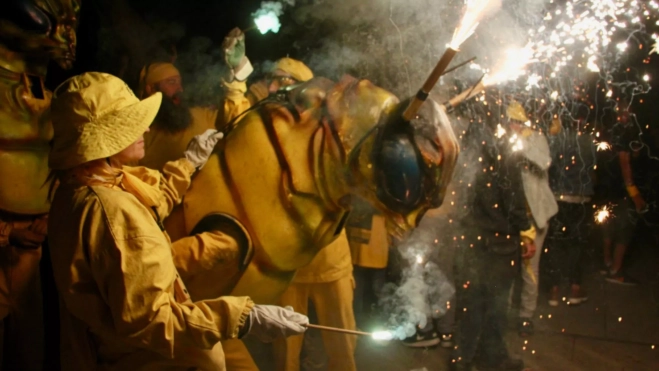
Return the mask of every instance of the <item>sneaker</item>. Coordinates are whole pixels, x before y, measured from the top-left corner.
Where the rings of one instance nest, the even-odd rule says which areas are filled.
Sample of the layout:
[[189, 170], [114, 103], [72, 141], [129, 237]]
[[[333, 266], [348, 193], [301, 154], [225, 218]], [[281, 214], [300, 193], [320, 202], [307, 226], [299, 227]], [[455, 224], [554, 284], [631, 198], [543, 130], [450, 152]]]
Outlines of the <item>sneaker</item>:
[[416, 348], [423, 348], [435, 346], [440, 343], [440, 339], [436, 331], [432, 331], [424, 332], [417, 330], [416, 334], [403, 340], [403, 344], [406, 346]]
[[444, 334], [440, 334], [440, 346], [444, 348], [452, 348], [454, 344], [453, 339], [453, 334], [451, 333], [442, 333]]
[[555, 307], [559, 305], [560, 301], [560, 294], [559, 287], [557, 286], [553, 286], [550, 291], [550, 299], [549, 297], [548, 303], [550, 306]]
[[518, 327], [518, 333], [520, 337], [525, 337], [530, 336], [534, 334], [534, 328], [532, 320], [529, 318], [521, 317], [519, 318]]
[[637, 281], [626, 275], [624, 272], [618, 271], [619, 272], [612, 273], [608, 275], [605, 279], [609, 282], [622, 285], [633, 286], [637, 285]]
[[611, 271], [612, 263], [604, 263], [600, 269], [599, 271], [602, 276], [607, 276], [611, 274]]
[[571, 290], [571, 294], [568, 298], [568, 305], [578, 305], [588, 300], [588, 297], [586, 293], [583, 289], [580, 288], [576, 290]]

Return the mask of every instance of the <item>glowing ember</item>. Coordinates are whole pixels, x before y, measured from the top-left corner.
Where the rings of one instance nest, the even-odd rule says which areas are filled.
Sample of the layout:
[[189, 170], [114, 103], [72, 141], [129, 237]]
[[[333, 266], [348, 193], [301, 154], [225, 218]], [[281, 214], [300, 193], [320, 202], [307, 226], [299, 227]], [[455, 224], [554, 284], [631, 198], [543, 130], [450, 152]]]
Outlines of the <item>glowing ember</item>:
[[605, 205], [595, 213], [595, 221], [599, 224], [601, 224], [607, 220], [610, 216], [610, 209]]
[[416, 260], [417, 264], [423, 264], [424, 261], [423, 256], [419, 255], [416, 255]]
[[393, 334], [389, 331], [377, 331], [372, 333], [372, 337], [374, 340], [387, 341], [392, 340], [393, 338]]
[[611, 149], [611, 147], [609, 143], [605, 142], [601, 142], [597, 143], [597, 151], [603, 151]]

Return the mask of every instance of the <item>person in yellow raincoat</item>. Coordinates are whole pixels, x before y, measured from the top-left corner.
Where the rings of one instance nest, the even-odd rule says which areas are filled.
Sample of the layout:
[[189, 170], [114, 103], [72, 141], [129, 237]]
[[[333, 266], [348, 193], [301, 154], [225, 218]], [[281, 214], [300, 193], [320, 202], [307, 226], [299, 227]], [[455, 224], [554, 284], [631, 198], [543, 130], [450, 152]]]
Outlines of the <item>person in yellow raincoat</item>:
[[238, 29], [234, 29], [226, 37], [223, 44], [223, 51], [226, 66], [224, 75], [217, 78], [222, 87], [223, 92], [217, 105], [189, 107], [183, 97], [183, 84], [179, 70], [172, 63], [158, 62], [147, 65], [142, 69], [140, 76], [140, 98], [145, 98], [161, 91], [163, 102], [151, 128], [150, 132], [145, 135], [145, 156], [139, 164], [154, 169], [161, 170], [165, 163], [178, 159], [186, 149], [191, 138], [209, 129], [221, 129], [224, 124], [251, 106], [245, 95], [246, 89], [246, 80], [253, 70], [249, 60], [245, 55], [244, 34]]
[[[180, 200], [189, 185], [192, 174], [204, 165], [221, 135], [215, 131], [208, 131], [192, 140], [183, 158], [165, 165], [162, 173], [142, 167], [130, 167], [122, 165], [137, 160], [144, 155], [144, 135], [158, 110], [162, 97], [158, 93], [140, 102], [123, 81], [112, 75], [92, 72], [72, 77], [55, 90], [52, 105], [54, 136], [49, 161], [51, 177], [60, 184], [54, 194], [48, 227], [54, 275], [61, 301], [61, 334], [62, 370], [192, 370], [225, 370], [225, 362], [220, 340], [239, 337], [250, 334], [263, 341], [304, 332], [309, 319], [304, 316], [280, 307], [255, 305], [249, 297], [223, 297], [193, 302], [175, 267], [169, 239], [160, 222]], [[215, 231], [228, 244], [237, 243], [229, 236]]]
[[361, 328], [367, 328], [370, 317], [369, 304], [377, 303], [379, 294], [385, 283], [389, 255], [390, 237], [387, 232], [383, 215], [363, 200], [353, 201], [353, 207], [346, 228], [354, 269], [355, 287], [354, 310], [357, 326]]
[[[279, 304], [283, 306], [291, 306], [295, 310], [304, 314], [308, 313], [308, 303], [310, 299], [313, 303], [320, 325], [355, 330], [356, 326], [353, 309], [354, 280], [352, 273], [352, 260], [349, 246], [345, 231], [343, 231], [336, 240], [324, 248], [317, 254], [309, 265], [298, 270], [291, 284], [281, 296]], [[328, 357], [328, 370], [356, 370], [354, 355], [357, 340], [356, 336], [329, 332], [323, 332], [322, 337], [325, 351]], [[304, 336], [300, 335], [278, 340], [274, 343], [276, 365], [275, 370], [300, 371], [300, 357]]]

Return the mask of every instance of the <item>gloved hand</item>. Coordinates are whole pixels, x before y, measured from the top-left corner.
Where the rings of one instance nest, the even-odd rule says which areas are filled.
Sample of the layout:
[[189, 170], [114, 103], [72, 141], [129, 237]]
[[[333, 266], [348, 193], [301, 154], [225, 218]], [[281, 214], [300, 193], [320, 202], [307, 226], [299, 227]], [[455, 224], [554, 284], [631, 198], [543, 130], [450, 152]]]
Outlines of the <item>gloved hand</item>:
[[224, 134], [216, 130], [209, 129], [202, 134], [193, 137], [184, 153], [184, 157], [192, 163], [198, 170], [203, 167], [212, 153], [215, 146], [219, 140], [223, 138]]
[[226, 81], [231, 82], [235, 79], [241, 81], [245, 81], [249, 75], [253, 72], [253, 68], [245, 54], [245, 34], [238, 28], [234, 28], [224, 39], [222, 46], [225, 62], [230, 71]]
[[224, 50], [225, 60], [228, 66], [232, 69], [236, 69], [239, 67], [242, 60], [245, 56], [245, 35], [239, 28], [235, 28], [230, 31], [224, 39], [222, 46], [223, 50]]
[[290, 309], [269, 305], [255, 305], [249, 315], [249, 328], [246, 334], [254, 336], [261, 341], [268, 343], [273, 341], [278, 338], [302, 334], [306, 331], [306, 325], [309, 321], [307, 316], [297, 313]]

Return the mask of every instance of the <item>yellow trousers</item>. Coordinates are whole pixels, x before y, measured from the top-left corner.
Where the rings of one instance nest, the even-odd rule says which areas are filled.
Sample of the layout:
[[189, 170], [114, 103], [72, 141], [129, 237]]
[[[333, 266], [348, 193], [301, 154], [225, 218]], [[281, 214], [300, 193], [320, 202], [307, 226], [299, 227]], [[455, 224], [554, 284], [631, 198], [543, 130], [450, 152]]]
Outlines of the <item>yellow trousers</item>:
[[222, 341], [222, 344], [225, 355], [225, 362], [227, 371], [259, 371], [259, 370], [245, 345], [241, 340], [235, 339]]
[[[356, 326], [353, 311], [353, 301], [354, 281], [351, 273], [350, 275], [332, 282], [322, 283], [292, 283], [282, 296], [280, 300], [280, 306], [292, 306], [296, 312], [307, 314], [309, 299], [313, 302], [318, 318], [319, 324], [328, 326], [354, 330]], [[328, 357], [328, 371], [347, 371], [356, 370], [354, 355], [357, 341], [356, 336], [323, 331], [322, 336], [325, 350]], [[304, 335], [290, 337], [285, 340], [277, 340], [274, 344], [274, 356], [277, 371], [300, 371], [300, 356]]]

